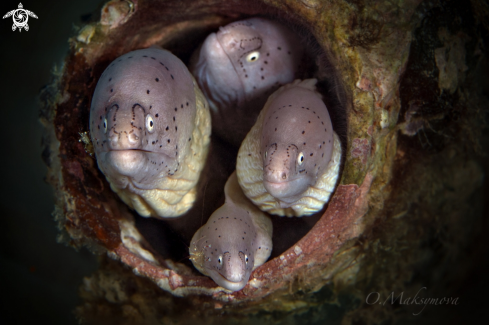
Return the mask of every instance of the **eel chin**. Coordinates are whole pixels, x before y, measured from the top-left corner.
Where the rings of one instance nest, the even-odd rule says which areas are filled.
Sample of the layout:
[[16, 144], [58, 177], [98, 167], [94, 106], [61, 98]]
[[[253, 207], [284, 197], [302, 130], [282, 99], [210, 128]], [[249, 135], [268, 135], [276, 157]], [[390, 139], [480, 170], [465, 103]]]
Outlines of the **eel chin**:
[[278, 182], [274, 182], [264, 179], [263, 182], [265, 189], [275, 198], [284, 202], [291, 203], [295, 202], [300, 197], [302, 193], [306, 191], [309, 186], [309, 179], [305, 177], [301, 177], [291, 180]]
[[242, 278], [240, 282], [234, 282], [229, 280], [221, 274], [219, 272], [212, 270], [213, 271], [208, 271], [210, 277], [220, 286], [226, 289], [233, 291], [238, 291], [245, 287], [248, 282], [251, 272], [246, 272]]
[[97, 160], [100, 168], [106, 176], [112, 185], [122, 189], [127, 187], [130, 182], [135, 188], [144, 189], [152, 189], [154, 181], [159, 178], [160, 174], [166, 175], [172, 171], [175, 159], [169, 157], [165, 154], [135, 149], [130, 149], [126, 150], [114, 150], [100, 153]]

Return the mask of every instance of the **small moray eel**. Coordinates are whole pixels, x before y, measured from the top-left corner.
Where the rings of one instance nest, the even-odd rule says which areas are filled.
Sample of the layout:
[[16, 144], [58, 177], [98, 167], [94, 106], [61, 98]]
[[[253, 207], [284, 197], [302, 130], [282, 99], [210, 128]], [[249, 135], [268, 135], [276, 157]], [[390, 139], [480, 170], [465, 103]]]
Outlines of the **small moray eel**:
[[225, 203], [213, 213], [207, 222], [193, 236], [189, 250], [192, 263], [202, 273], [210, 277], [219, 285], [226, 289], [234, 291], [240, 290], [247, 284], [252, 270], [266, 262], [272, 252], [272, 223], [269, 217], [250, 202], [243, 193], [237, 181], [235, 171], [229, 178], [225, 186]]
[[304, 55], [303, 47], [299, 38], [291, 30], [277, 22], [261, 18], [252, 18], [235, 22], [220, 28], [218, 32], [210, 34], [199, 49], [194, 54], [191, 70], [209, 102], [213, 120], [213, 128], [218, 135], [235, 146], [239, 146], [249, 130], [255, 122], [260, 110], [265, 103], [269, 95], [281, 86], [296, 80]]
[[333, 130], [328, 111], [315, 87], [317, 79], [308, 79], [303, 81], [297, 80], [290, 84], [282, 87], [271, 95], [260, 114], [257, 121], [248, 134], [239, 149], [236, 169], [239, 183], [247, 197], [263, 211], [280, 216], [301, 216], [310, 215], [322, 209], [335, 187], [339, 174], [341, 155], [341, 144], [338, 136]]
[[196, 197], [196, 186], [208, 152], [211, 128], [210, 114], [207, 102], [194, 79], [184, 64], [176, 56], [165, 50], [154, 48], [148, 48], [127, 53], [113, 61], [104, 72], [98, 81], [92, 100], [90, 112], [90, 134], [99, 168], [105, 176], [111, 187], [127, 205], [136, 210], [141, 216], [166, 217], [178, 217], [192, 207]]

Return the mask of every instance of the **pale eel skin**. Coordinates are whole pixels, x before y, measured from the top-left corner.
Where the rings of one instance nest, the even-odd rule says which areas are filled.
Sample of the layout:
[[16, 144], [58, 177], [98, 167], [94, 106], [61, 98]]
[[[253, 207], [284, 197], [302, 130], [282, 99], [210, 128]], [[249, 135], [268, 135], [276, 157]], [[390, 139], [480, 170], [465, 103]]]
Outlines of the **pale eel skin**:
[[280, 216], [307, 216], [319, 211], [329, 199], [335, 187], [339, 175], [341, 155], [341, 144], [338, 136], [333, 130], [329, 113], [320, 95], [316, 90], [317, 79], [308, 79], [303, 81], [297, 80], [290, 84], [282, 87], [269, 97], [255, 124], [247, 135], [239, 150], [236, 169], [239, 183], [247, 197], [263, 211]]
[[210, 277], [219, 285], [224, 288], [233, 291], [239, 291], [248, 283], [252, 270], [266, 262], [272, 252], [272, 223], [270, 218], [250, 202], [243, 193], [237, 181], [235, 171], [229, 178], [225, 186], [225, 203], [213, 213], [207, 222], [193, 236], [189, 250], [192, 263], [201, 273]]
[[98, 165], [113, 189], [126, 204], [145, 217], [151, 216], [159, 218], [180, 216], [191, 208], [196, 198], [196, 188], [208, 151], [211, 129], [210, 114], [206, 100], [186, 66], [173, 54], [165, 50], [154, 48], [148, 48], [127, 53], [113, 61], [99, 79], [92, 100], [90, 114], [90, 133]]
[[231, 23], [220, 28], [218, 32], [210, 34], [194, 55], [190, 69], [210, 104], [215, 133], [232, 144], [239, 146], [246, 134], [255, 122], [260, 111], [270, 94], [283, 85], [292, 82], [301, 68], [301, 61], [304, 55], [303, 47], [298, 36], [286, 27], [277, 22], [261, 18], [252, 18]]

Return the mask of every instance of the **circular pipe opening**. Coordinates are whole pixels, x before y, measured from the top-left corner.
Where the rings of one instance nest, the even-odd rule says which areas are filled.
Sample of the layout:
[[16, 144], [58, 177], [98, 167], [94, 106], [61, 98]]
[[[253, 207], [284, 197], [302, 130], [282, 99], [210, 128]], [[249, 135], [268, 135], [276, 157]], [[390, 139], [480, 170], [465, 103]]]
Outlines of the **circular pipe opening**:
[[[111, 256], [120, 260], [138, 274], [149, 278], [162, 288], [178, 296], [197, 294], [211, 295], [218, 299], [250, 301], [283, 288], [282, 280], [297, 277], [298, 272], [315, 274], [310, 281], [320, 280], [319, 270], [324, 269], [334, 254], [346, 241], [359, 235], [363, 229], [353, 223], [364, 214], [365, 197], [373, 177], [366, 177], [361, 187], [355, 184], [339, 186], [327, 205], [318, 213], [310, 217], [288, 218], [273, 216], [274, 230], [273, 240], [274, 248], [269, 261], [255, 270], [250, 277], [250, 282], [243, 290], [230, 294], [196, 271], [188, 260], [188, 245], [193, 234], [222, 203], [224, 182], [234, 169], [237, 150], [213, 136], [209, 160], [204, 172], [214, 173], [210, 181], [202, 182], [200, 194], [195, 207], [184, 216], [171, 220], [159, 220], [141, 217], [126, 207], [111, 190], [104, 176], [98, 169], [94, 157], [89, 154], [88, 129], [90, 100], [98, 79], [106, 67], [117, 57], [132, 50], [158, 45], [171, 51], [187, 64], [191, 55], [209, 33], [230, 22], [254, 16], [264, 17], [284, 23], [301, 36], [310, 58], [310, 72], [305, 76], [318, 78], [318, 89], [322, 94], [333, 121], [333, 127], [342, 140], [342, 147], [347, 149], [348, 117], [354, 93], [346, 89], [345, 82], [349, 78], [347, 60], [329, 43], [324, 30], [316, 25], [316, 19], [325, 8], [309, 7], [302, 1], [290, 8], [280, 3], [276, 6], [266, 5], [258, 1], [239, 1], [204, 4], [198, 1], [179, 3], [156, 1], [126, 1], [109, 1], [102, 10], [100, 21], [86, 25], [72, 41], [72, 51], [67, 59], [63, 74], [57, 85], [60, 92], [55, 95], [55, 108], [52, 112], [53, 134], [59, 142], [59, 150], [51, 146], [51, 170], [60, 169], [59, 179], [53, 181], [58, 191], [59, 218], [74, 243], [106, 248]], [[220, 166], [218, 172], [209, 172], [211, 166]], [[190, 225], [185, 222], [191, 219], [198, 221]]]

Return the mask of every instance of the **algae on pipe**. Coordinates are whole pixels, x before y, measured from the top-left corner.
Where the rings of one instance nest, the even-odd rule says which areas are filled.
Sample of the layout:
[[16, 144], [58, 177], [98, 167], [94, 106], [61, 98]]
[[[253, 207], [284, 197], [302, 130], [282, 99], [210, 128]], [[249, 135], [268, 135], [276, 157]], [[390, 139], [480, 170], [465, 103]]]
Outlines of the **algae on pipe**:
[[252, 270], [265, 263], [271, 254], [272, 246], [272, 223], [269, 217], [250, 202], [243, 193], [237, 181], [235, 171], [229, 178], [225, 186], [225, 203], [213, 213], [207, 222], [196, 232], [191, 241], [191, 245], [189, 249], [191, 261], [200, 272], [210, 277], [219, 285], [229, 290], [236, 291], [241, 290], [248, 282]]
[[260, 111], [270, 94], [281, 86], [291, 82], [298, 77], [304, 55], [304, 50], [298, 37], [288, 28], [277, 22], [261, 18], [251, 18], [232, 23], [220, 28], [218, 32], [210, 34], [199, 49], [194, 54], [191, 70], [210, 104], [213, 122], [213, 129], [221, 138], [238, 147], [254, 123]]
[[339, 138], [334, 131], [328, 111], [315, 86], [317, 79], [308, 79], [303, 81], [297, 80], [290, 84], [282, 87], [271, 95], [260, 114], [257, 121], [248, 134], [239, 149], [236, 169], [239, 183], [247, 197], [264, 211], [281, 216], [299, 216], [310, 215], [321, 210], [328, 201], [338, 179], [341, 156], [341, 144]]
[[98, 165], [113, 189], [126, 204], [135, 209], [141, 216], [166, 217], [178, 217], [192, 207], [196, 197], [196, 186], [207, 155], [211, 132], [210, 115], [207, 102], [187, 68], [176, 56], [165, 50], [154, 48], [148, 48], [127, 53], [113, 61], [99, 79], [92, 100], [90, 114], [90, 133]]

